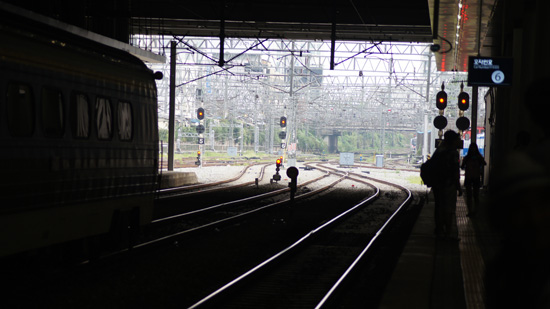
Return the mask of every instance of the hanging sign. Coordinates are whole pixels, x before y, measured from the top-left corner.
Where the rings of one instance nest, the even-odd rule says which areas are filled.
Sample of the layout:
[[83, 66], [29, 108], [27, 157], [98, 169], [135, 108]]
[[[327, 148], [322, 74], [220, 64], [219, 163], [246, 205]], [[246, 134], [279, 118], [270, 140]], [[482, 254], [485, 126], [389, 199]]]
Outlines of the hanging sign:
[[475, 57], [471, 56], [469, 57], [468, 74], [468, 86], [488, 86], [492, 87], [497, 86], [509, 86], [512, 84], [513, 62], [512, 58]]

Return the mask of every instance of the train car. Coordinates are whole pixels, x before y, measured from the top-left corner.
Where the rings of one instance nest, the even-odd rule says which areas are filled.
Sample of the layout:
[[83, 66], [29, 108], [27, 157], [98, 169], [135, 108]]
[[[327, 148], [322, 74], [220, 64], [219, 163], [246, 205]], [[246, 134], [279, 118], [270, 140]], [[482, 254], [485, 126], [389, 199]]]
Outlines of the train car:
[[[464, 131], [463, 137], [464, 135], [464, 140], [470, 140], [470, 138], [472, 134], [472, 128], [467, 129], [469, 130]], [[485, 128], [483, 127], [478, 126], [477, 128], [476, 135], [480, 135], [485, 133]]]
[[[485, 128], [483, 127], [477, 127], [476, 142], [477, 145], [480, 152], [482, 156], [484, 156], [485, 136]], [[471, 139], [472, 133], [471, 128], [464, 132], [464, 141], [463, 148], [461, 152], [461, 156], [466, 156], [468, 152], [468, 149], [471, 143]]]
[[21, 16], [0, 8], [0, 150], [0, 257], [53, 245], [93, 238], [117, 230], [146, 224], [151, 221], [155, 191], [158, 183], [158, 140], [156, 75], [141, 61], [128, 53]]
[[[415, 153], [413, 153], [417, 156], [422, 156], [423, 147], [424, 143], [424, 132], [420, 131], [417, 131], [415, 137], [413, 138], [415, 147], [414, 149]], [[428, 131], [428, 149], [427, 147], [428, 155], [432, 153], [431, 145], [432, 133], [431, 131]], [[411, 141], [411, 145], [413, 143], [412, 139]]]
[[417, 138], [416, 135], [414, 137], [410, 139], [410, 152], [415, 155], [416, 155]]

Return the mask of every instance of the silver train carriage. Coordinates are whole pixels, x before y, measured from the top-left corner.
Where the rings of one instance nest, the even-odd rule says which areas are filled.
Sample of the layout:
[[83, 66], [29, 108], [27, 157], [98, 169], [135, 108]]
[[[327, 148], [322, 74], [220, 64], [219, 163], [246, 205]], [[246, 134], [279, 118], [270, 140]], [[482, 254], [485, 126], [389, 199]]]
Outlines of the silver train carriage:
[[130, 225], [146, 225], [152, 218], [154, 192], [157, 187], [158, 152], [157, 93], [154, 74], [138, 59], [128, 53], [0, 10], [0, 150], [0, 257], [28, 250], [95, 236]]

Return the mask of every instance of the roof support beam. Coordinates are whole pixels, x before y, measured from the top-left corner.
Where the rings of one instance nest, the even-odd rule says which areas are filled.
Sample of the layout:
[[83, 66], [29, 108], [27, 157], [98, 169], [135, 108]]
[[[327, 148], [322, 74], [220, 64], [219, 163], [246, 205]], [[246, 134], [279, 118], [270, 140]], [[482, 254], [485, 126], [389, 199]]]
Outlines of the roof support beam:
[[433, 31], [432, 36], [433, 34], [433, 40], [437, 40], [438, 39], [438, 35], [439, 13], [439, 5], [440, 1], [438, 0], [434, 0], [433, 20]]
[[330, 70], [334, 70], [335, 66], [335, 59], [334, 61], [335, 55], [335, 50], [336, 32], [336, 23], [334, 22], [332, 23], [331, 36], [331, 42], [330, 61]]
[[220, 55], [219, 59], [218, 66], [223, 67], [225, 62], [224, 59], [224, 52], [225, 32], [225, 18], [224, 14], [225, 10], [225, 1], [221, 1], [221, 10], [220, 31]]

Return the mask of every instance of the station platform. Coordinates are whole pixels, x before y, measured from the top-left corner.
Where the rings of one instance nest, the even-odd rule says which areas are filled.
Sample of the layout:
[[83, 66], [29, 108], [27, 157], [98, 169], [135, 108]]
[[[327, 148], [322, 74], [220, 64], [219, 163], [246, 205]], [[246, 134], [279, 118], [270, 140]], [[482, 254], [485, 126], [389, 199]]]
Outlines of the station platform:
[[190, 185], [198, 183], [197, 175], [193, 172], [188, 172], [166, 171], [162, 171], [160, 179], [160, 188], [163, 189], [177, 187], [186, 185]]
[[474, 217], [468, 217], [464, 196], [458, 196], [457, 202], [456, 220], [459, 240], [441, 240], [436, 238], [434, 232], [435, 227], [434, 216], [434, 199], [431, 190], [427, 195], [427, 201], [424, 205], [395, 269], [378, 308], [486, 308], [485, 287], [485, 265], [497, 254], [500, 242], [498, 234], [492, 230], [488, 222], [486, 197], [484, 193], [480, 193], [480, 207]]

